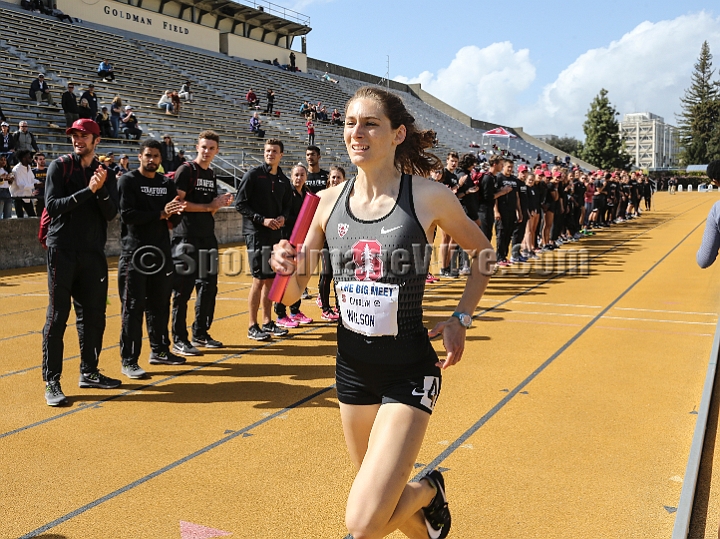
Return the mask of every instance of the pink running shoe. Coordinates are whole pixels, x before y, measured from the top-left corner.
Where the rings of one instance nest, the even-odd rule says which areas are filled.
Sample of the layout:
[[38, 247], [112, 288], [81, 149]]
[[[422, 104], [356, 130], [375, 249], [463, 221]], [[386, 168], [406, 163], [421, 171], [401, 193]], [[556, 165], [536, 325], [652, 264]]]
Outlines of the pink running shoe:
[[313, 322], [313, 319], [310, 318], [305, 315], [301, 312], [296, 313], [295, 315], [291, 314], [289, 315], [291, 320], [299, 324], [309, 324]]
[[286, 328], [295, 328], [299, 326], [299, 323], [296, 321], [287, 316], [280, 318], [277, 319], [276, 324], [278, 326]]
[[322, 309], [322, 303], [320, 295], [318, 295], [315, 302], [316, 302], [317, 307]]
[[431, 284], [435, 282], [439, 281], [439, 278], [435, 277], [433, 274], [429, 273], [428, 273], [426, 278], [426, 282], [427, 284]]
[[321, 316], [322, 319], [328, 321], [336, 321], [339, 319], [339, 315], [332, 311], [323, 311], [322, 315]]

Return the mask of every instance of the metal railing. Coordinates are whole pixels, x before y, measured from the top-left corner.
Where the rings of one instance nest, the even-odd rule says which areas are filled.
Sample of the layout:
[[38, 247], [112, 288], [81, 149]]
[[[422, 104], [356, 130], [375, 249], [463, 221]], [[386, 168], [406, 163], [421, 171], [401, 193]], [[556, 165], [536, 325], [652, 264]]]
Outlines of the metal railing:
[[265, 0], [256, 1], [254, 0], [233, 0], [237, 3], [247, 5], [261, 11], [280, 16], [286, 20], [290, 20], [309, 27], [310, 25], [310, 17], [293, 10], [284, 7]]

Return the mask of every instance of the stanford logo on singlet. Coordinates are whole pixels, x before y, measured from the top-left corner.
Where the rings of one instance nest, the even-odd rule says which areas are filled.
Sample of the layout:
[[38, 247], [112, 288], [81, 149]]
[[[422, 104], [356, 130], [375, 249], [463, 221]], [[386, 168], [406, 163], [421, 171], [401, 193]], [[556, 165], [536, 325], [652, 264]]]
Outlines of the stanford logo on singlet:
[[382, 245], [376, 240], [359, 240], [352, 246], [353, 259], [356, 265], [355, 276], [358, 280], [365, 281], [371, 280], [375, 281], [381, 278], [383, 274], [383, 262], [381, 257], [382, 251]]

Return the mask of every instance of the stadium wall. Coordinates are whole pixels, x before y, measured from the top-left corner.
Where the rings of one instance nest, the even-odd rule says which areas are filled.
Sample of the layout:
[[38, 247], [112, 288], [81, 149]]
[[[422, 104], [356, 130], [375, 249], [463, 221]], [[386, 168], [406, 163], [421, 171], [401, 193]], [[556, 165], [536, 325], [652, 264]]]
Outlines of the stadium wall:
[[[46, 264], [46, 252], [42, 247], [37, 238], [39, 223], [39, 218], [24, 218], [0, 220], [0, 235], [3, 239], [2, 249], [0, 249], [0, 270], [13, 269], [32, 266], [41, 266]], [[244, 237], [242, 233], [242, 216], [233, 208], [222, 208], [215, 215], [215, 231], [219, 244], [233, 244], [244, 243]], [[118, 217], [108, 224], [108, 239], [105, 251], [107, 256], [116, 256], [120, 254], [120, 222]]]
[[297, 68], [304, 72], [307, 72], [307, 56], [303, 53], [275, 46], [259, 41], [242, 37], [235, 34], [227, 33], [222, 33], [219, 35], [220, 43], [220, 52], [230, 56], [262, 61], [267, 60], [271, 61], [276, 58], [281, 65], [289, 65], [290, 61], [289, 56], [290, 52], [294, 52], [296, 57], [295, 63]]
[[[378, 84], [382, 77], [370, 74], [334, 64], [321, 60], [307, 57], [307, 69], [312, 69], [338, 75], [344, 77], [372, 84]], [[390, 88], [403, 92], [410, 93], [408, 85], [390, 80]]]

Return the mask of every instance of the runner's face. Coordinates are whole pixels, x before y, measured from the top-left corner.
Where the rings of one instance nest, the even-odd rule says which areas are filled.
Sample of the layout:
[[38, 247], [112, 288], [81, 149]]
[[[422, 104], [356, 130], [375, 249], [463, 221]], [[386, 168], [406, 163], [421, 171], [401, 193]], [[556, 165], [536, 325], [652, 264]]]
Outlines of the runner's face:
[[213, 140], [205, 139], [200, 139], [196, 147], [197, 152], [201, 162], [210, 164], [214, 158], [217, 154], [219, 150], [217, 142]]
[[458, 159], [454, 157], [448, 157], [446, 161], [446, 167], [450, 172], [454, 172], [458, 165]]
[[384, 112], [381, 104], [373, 99], [365, 98], [352, 100], [347, 112], [344, 130], [344, 136], [346, 147], [352, 163], [360, 167], [376, 164], [394, 163], [394, 159], [396, 147], [404, 141], [406, 133], [405, 125], [401, 125], [397, 129], [393, 129], [390, 121]]
[[271, 166], [279, 166], [283, 154], [280, 150], [280, 146], [267, 144], [264, 148], [264, 160], [267, 165]]
[[512, 175], [513, 171], [513, 164], [509, 162], [505, 162], [502, 169], [503, 175], [508, 176], [508, 177]]
[[431, 176], [434, 181], [439, 181], [441, 180], [443, 175], [442, 170], [435, 170], [431, 171]]
[[298, 190], [302, 189], [306, 182], [307, 178], [307, 174], [306, 170], [302, 167], [297, 167], [293, 168], [291, 180], [294, 187]]
[[82, 157], [93, 153], [100, 139], [98, 136], [93, 142], [93, 135], [89, 133], [85, 133], [77, 131], [72, 131], [71, 136], [72, 142], [75, 154], [76, 154]]
[[44, 168], [46, 165], [46, 160], [45, 156], [39, 155], [41, 156], [36, 156], [35, 160], [38, 167]]
[[139, 160], [141, 169], [148, 172], [155, 172], [157, 171], [162, 160], [160, 150], [153, 148], [144, 148], [143, 152], [137, 156]]

